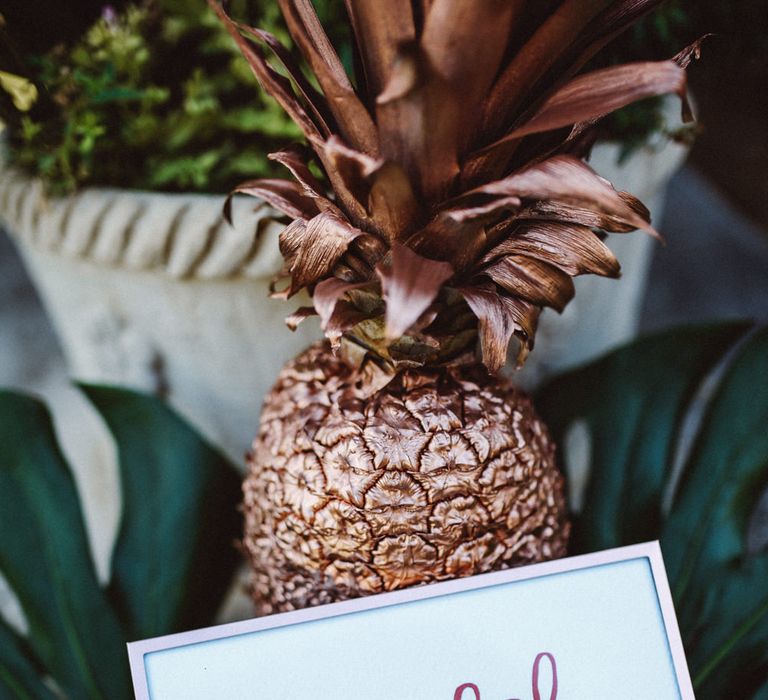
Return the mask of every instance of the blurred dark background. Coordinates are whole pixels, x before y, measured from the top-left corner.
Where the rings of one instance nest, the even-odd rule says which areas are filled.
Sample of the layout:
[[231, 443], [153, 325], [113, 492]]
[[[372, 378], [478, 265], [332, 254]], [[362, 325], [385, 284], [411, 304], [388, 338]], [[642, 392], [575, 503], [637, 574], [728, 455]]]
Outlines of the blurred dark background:
[[690, 71], [691, 88], [697, 104], [701, 130], [691, 155], [691, 161], [746, 213], [768, 229], [768, 68], [768, 3], [764, 0], [747, 0], [740, 2], [724, 2], [720, 0], [699, 0], [690, 4], [694, 34], [711, 32], [715, 35], [706, 44], [702, 59]]

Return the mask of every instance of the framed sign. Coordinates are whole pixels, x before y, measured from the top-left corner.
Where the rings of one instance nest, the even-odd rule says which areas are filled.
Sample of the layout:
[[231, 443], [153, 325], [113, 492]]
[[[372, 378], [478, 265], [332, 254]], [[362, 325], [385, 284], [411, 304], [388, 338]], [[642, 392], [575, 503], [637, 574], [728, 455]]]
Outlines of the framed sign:
[[135, 691], [139, 700], [289, 699], [336, 700], [617, 700], [688, 700], [694, 697], [658, 543], [649, 543], [415, 588], [132, 643], [128, 647]]

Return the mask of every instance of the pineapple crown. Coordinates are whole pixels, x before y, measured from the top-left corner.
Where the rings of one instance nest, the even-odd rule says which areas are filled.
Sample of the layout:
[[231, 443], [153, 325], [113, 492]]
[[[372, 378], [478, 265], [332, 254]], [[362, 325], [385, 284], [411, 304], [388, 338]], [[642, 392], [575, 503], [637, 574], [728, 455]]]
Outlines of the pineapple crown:
[[673, 92], [682, 98], [684, 119], [691, 118], [685, 95], [685, 67], [699, 51], [699, 41], [667, 61], [634, 63], [579, 74], [589, 58], [661, 0], [345, 0], [356, 47], [354, 82], [348, 77], [309, 0], [278, 0], [289, 30], [320, 90], [310, 81], [292, 55], [272, 34], [233, 21], [215, 0], [210, 1], [243, 52], [262, 87], [273, 96], [300, 127], [307, 141], [269, 156], [289, 169], [295, 180], [260, 179], [242, 183], [235, 191], [260, 197], [293, 220], [279, 236], [287, 286], [272, 295], [287, 298], [306, 288], [314, 302], [286, 319], [290, 328], [316, 313], [334, 348], [347, 338], [359, 358], [371, 357], [390, 374], [399, 368], [454, 361], [474, 355], [478, 337], [484, 364], [494, 373], [504, 364], [510, 340], [518, 339], [518, 367], [532, 347], [539, 313], [545, 305], [561, 312], [574, 293], [573, 276], [588, 273], [617, 278], [620, 264], [602, 240], [605, 232], [624, 233], [640, 228], [654, 234], [647, 209], [630, 194], [617, 191], [583, 162], [599, 119], [636, 100]]

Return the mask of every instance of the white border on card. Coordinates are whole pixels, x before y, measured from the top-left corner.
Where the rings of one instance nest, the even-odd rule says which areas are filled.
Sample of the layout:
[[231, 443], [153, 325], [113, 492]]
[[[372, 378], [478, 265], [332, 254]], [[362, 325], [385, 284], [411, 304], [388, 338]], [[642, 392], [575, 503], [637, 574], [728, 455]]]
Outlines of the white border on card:
[[442, 582], [284, 613], [277, 614], [134, 642], [127, 645], [136, 700], [150, 700], [144, 657], [153, 652], [328, 618], [499, 585], [636, 559], [645, 558], [649, 560], [656, 591], [679, 688], [683, 700], [695, 699], [659, 543], [655, 541], [505, 570]]

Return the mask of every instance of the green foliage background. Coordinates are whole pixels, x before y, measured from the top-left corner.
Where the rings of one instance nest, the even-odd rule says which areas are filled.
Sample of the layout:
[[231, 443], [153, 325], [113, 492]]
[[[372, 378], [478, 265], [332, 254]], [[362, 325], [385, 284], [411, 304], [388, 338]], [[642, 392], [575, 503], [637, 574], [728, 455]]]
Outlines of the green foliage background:
[[[667, 0], [658, 10], [646, 16], [623, 34], [597, 56], [589, 68], [598, 68], [627, 62], [669, 59], [696, 37], [690, 35], [690, 9], [683, 4], [683, 0]], [[643, 145], [653, 134], [660, 134], [677, 139], [688, 138], [692, 135], [689, 129], [670, 130], [665, 120], [662, 108], [662, 98], [651, 98], [630, 105], [607, 116], [601, 124], [604, 137], [620, 142], [623, 146], [621, 158], [626, 157]]]
[[[640, 339], [582, 367], [555, 378], [537, 394], [537, 405], [558, 444], [565, 447], [570, 426], [580, 422], [592, 440], [582, 498], [575, 501], [571, 554], [660, 539], [697, 698], [701, 700], [766, 700], [768, 696], [768, 551], [765, 528], [752, 528], [768, 483], [768, 329], [732, 322], [679, 328]], [[53, 678], [65, 697], [118, 700], [131, 697], [124, 642], [211, 624], [240, 559], [232, 543], [240, 535], [240, 479], [227, 460], [159, 399], [121, 388], [89, 385], [80, 387], [110, 428], [118, 447], [122, 514], [107, 587], [99, 584], [90, 555], [82, 510], [71, 471], [58, 445], [46, 406], [29, 396], [0, 390], [0, 570], [16, 594], [28, 624], [28, 634], [21, 636], [0, 618], [0, 698], [54, 699], [47, 679]]]
[[[9, 126], [9, 160], [44, 179], [54, 193], [69, 192], [84, 184], [142, 189], [225, 192], [246, 177], [263, 176], [275, 172], [266, 154], [300, 135], [298, 129], [286, 119], [277, 104], [260, 93], [247, 65], [212, 11], [204, 3], [187, 0], [160, 0], [139, 6], [130, 4], [121, 14], [107, 11], [72, 48], [60, 46], [30, 61], [33, 82], [40, 86], [41, 97], [30, 114], [4, 114]], [[265, 2], [253, 9], [262, 23], [273, 24], [277, 17], [276, 5]]]

